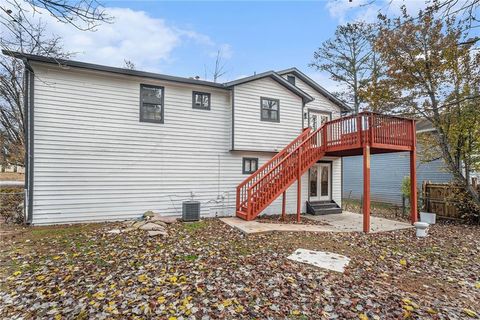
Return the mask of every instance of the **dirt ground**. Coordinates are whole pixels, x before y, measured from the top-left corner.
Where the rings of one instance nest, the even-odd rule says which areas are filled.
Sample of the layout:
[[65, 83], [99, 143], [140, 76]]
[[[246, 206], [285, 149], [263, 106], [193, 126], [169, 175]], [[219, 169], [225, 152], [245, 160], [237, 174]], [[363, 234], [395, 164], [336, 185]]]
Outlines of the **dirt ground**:
[[[429, 238], [417, 239], [411, 230], [366, 235], [359, 233], [276, 233], [246, 236], [215, 218], [195, 223], [176, 223], [167, 227], [169, 237], [149, 237], [141, 230], [118, 234], [106, 233], [121, 224], [91, 224], [50, 227], [29, 227], [0, 240], [0, 314], [5, 318], [45, 319], [140, 318], [171, 319], [419, 319], [475, 319], [480, 311], [480, 227], [441, 223], [431, 227]], [[328, 271], [292, 261], [285, 258], [298, 248], [335, 252], [352, 258], [344, 274]]]
[[25, 177], [25, 175], [21, 173], [5, 172], [0, 172], [0, 181], [24, 181]]

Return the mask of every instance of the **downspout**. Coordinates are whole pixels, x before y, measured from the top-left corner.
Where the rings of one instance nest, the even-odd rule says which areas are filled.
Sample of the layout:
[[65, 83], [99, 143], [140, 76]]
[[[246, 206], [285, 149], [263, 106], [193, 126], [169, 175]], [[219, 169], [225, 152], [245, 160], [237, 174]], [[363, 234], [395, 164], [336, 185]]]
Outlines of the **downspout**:
[[231, 126], [231, 150], [234, 151], [235, 149], [235, 143], [234, 145], [235, 138], [234, 133], [235, 135], [235, 128], [234, 130], [235, 120], [235, 86], [233, 86], [231, 92], [231, 102], [232, 100], [231, 107], [232, 105], [231, 118], [232, 121]]
[[33, 145], [33, 115], [34, 81], [34, 72], [27, 59], [22, 59], [25, 68], [24, 75], [24, 109], [25, 119], [24, 123], [25, 141], [25, 196], [24, 202], [25, 220], [26, 224], [31, 224], [33, 219]]
[[306, 104], [304, 99], [302, 99], [302, 108], [301, 112], [302, 122], [302, 131], [305, 127], [304, 119], [305, 117], [305, 106]]

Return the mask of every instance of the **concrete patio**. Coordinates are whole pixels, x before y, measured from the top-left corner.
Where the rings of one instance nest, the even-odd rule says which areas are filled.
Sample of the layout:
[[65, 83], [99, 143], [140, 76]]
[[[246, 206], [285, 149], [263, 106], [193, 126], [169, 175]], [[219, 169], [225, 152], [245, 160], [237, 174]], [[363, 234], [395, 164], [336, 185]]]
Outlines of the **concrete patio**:
[[[308, 219], [320, 221], [329, 224], [327, 225], [278, 224], [274, 223], [262, 223], [255, 221], [246, 221], [236, 217], [221, 218], [220, 220], [228, 225], [241, 231], [247, 234], [264, 233], [277, 231], [290, 232], [363, 232], [363, 215], [345, 211], [341, 214], [321, 215], [317, 216], [309, 215], [302, 215], [302, 219]], [[371, 216], [371, 233], [387, 232], [389, 231], [413, 228], [411, 224], [388, 219]]]

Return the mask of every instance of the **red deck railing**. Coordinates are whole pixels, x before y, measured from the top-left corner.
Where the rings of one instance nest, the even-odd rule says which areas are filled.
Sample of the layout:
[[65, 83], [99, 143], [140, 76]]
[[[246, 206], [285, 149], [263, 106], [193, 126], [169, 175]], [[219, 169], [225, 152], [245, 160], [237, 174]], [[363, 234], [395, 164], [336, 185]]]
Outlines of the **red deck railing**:
[[361, 149], [368, 144], [371, 148], [388, 149], [399, 151], [409, 150], [413, 147], [414, 121], [409, 119], [378, 114], [370, 112], [365, 112], [358, 114], [329, 121], [313, 132], [309, 129], [306, 129], [280, 152], [241, 183], [237, 188], [236, 211], [238, 216], [247, 220], [252, 220], [259, 214], [314, 164], [326, 154], [350, 150]]

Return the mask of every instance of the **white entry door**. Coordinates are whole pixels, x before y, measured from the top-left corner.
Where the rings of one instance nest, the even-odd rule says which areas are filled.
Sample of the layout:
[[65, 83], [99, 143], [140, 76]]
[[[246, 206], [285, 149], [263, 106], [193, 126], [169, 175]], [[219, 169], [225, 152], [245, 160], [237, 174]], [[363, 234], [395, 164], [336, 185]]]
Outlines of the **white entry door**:
[[310, 110], [308, 112], [309, 124], [308, 122], [309, 127], [313, 129], [314, 130], [318, 129], [324, 123], [331, 120], [330, 118], [330, 114], [321, 112], [317, 112]]
[[309, 197], [310, 201], [322, 201], [331, 200], [331, 196], [330, 192], [331, 188], [331, 163], [318, 163], [310, 168], [309, 179]]

